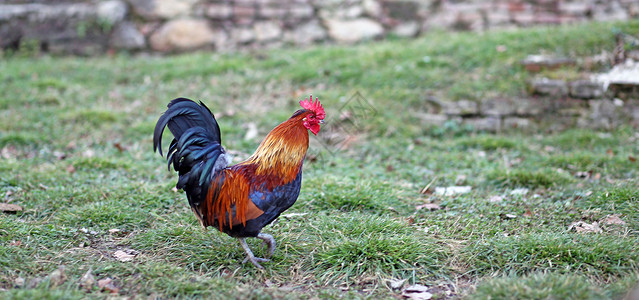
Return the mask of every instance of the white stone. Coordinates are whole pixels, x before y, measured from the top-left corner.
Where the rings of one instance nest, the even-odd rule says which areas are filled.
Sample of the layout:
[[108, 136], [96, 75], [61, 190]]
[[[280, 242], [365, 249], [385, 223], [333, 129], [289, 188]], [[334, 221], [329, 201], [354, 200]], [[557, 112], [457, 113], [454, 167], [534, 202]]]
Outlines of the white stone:
[[394, 27], [392, 31], [395, 35], [402, 37], [413, 37], [417, 35], [420, 29], [420, 25], [417, 21], [412, 21], [410, 22], [401, 23]]
[[257, 41], [269, 41], [278, 39], [282, 35], [282, 30], [279, 24], [274, 21], [263, 21], [261, 22], [257, 22], [254, 26], [255, 37]]
[[160, 51], [164, 51], [187, 50], [199, 48], [205, 46], [214, 44], [219, 37], [224, 32], [215, 31], [209, 27], [208, 22], [202, 19], [176, 19], [166, 23], [159, 29], [150, 36], [150, 43], [153, 50]]
[[370, 39], [378, 37], [384, 33], [384, 29], [379, 23], [367, 18], [362, 18], [358, 19], [352, 20], [325, 19], [325, 24], [328, 29], [329, 36], [335, 41], [345, 43], [351, 43], [360, 41], [366, 39]]
[[378, 17], [383, 13], [382, 8], [378, 1], [374, 0], [364, 0], [362, 3], [362, 7], [365, 14], [371, 17], [377, 18]]
[[99, 2], [96, 9], [98, 18], [110, 22], [111, 24], [115, 24], [121, 22], [126, 16], [128, 9], [125, 3], [121, 1], [117, 0], [111, 0], [107, 1]]

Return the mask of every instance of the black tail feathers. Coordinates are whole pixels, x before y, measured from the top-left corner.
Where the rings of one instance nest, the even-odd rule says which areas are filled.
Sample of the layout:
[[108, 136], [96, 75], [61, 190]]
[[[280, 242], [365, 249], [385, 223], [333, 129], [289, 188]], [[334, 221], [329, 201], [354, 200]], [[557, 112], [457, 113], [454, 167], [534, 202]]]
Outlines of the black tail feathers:
[[169, 102], [167, 111], [160, 117], [154, 131], [154, 151], [159, 150], [160, 155], [162, 155], [161, 140], [165, 126], [169, 128], [177, 141], [183, 135], [189, 129], [199, 127], [203, 128], [207, 136], [210, 140], [221, 144], [221, 138], [219, 126], [210, 110], [201, 102], [199, 104], [187, 98], [177, 98]]
[[173, 163], [173, 167], [179, 174], [179, 179], [176, 187], [186, 191], [192, 206], [201, 200], [201, 192], [207, 190], [211, 183], [212, 176], [220, 170], [225, 168], [230, 162], [221, 145], [220, 129], [212, 113], [202, 102], [198, 103], [185, 98], [178, 98], [169, 102], [167, 111], [159, 118], [155, 128], [153, 141], [154, 151], [158, 150], [162, 156], [161, 141], [165, 126], [169, 128], [174, 137], [169, 147], [167, 158], [169, 166]]

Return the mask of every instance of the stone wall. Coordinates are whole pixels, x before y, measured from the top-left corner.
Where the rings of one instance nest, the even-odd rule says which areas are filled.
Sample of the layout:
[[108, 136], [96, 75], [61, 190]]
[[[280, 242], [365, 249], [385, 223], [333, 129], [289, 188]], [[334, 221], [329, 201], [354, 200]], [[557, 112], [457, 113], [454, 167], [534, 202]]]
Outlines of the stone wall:
[[639, 127], [639, 52], [627, 53], [628, 59], [624, 62], [616, 65], [606, 73], [585, 75], [581, 78], [572, 80], [552, 79], [543, 76], [542, 70], [561, 65], [565, 67], [580, 68], [579, 63], [567, 58], [535, 58], [530, 61], [526, 60], [521, 63], [533, 75], [528, 84], [528, 93], [511, 98], [491, 98], [475, 100], [443, 101], [432, 97], [424, 99], [422, 110], [415, 114], [426, 125], [444, 126], [448, 123], [457, 126], [467, 125], [474, 130], [496, 132], [513, 129], [536, 131], [542, 130], [557, 131], [575, 127], [611, 130], [623, 126]]
[[639, 0], [584, 0], [580, 1], [560, 0], [125, 0], [5, 0], [0, 3], [0, 49], [36, 48], [35, 50], [55, 53], [89, 55], [121, 50], [132, 51], [149, 51], [166, 53], [205, 49], [220, 51], [230, 51], [238, 48], [275, 47], [285, 44], [300, 45], [322, 42], [351, 43], [363, 40], [383, 38], [390, 35], [412, 37], [435, 28], [458, 30], [484, 30], [490, 28], [530, 26], [538, 24], [560, 24], [590, 20], [625, 20], [639, 16]]

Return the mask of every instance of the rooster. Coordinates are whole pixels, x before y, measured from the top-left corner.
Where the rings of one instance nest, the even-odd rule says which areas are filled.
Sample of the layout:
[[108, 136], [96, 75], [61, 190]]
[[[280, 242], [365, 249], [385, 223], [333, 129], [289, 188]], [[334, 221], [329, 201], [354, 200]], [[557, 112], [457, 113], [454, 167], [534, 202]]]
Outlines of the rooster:
[[[272, 236], [261, 232], [262, 228], [278, 218], [280, 214], [293, 205], [299, 196], [301, 187], [303, 162], [309, 145], [309, 130], [316, 136], [325, 117], [323, 106], [316, 97], [314, 102], [312, 96], [300, 102], [302, 109], [297, 110], [290, 118], [273, 129], [260, 144], [254, 154], [246, 160], [235, 165], [229, 166], [231, 159], [222, 146], [220, 130], [214, 115], [202, 102], [198, 103], [185, 98], [178, 98], [171, 101], [165, 113], [159, 118], [154, 131], [154, 152], [158, 150], [162, 156], [161, 139], [166, 126], [175, 137], [168, 148], [167, 158], [169, 169], [172, 163], [174, 170], [180, 175], [175, 188], [184, 190], [193, 212], [203, 227], [213, 226], [230, 236], [238, 239], [247, 256], [243, 263], [248, 260], [258, 268], [263, 269], [259, 262], [267, 262], [274, 252], [276, 243]], [[256, 257], [246, 243], [246, 237], [256, 237], [264, 241], [267, 246], [267, 258]]]

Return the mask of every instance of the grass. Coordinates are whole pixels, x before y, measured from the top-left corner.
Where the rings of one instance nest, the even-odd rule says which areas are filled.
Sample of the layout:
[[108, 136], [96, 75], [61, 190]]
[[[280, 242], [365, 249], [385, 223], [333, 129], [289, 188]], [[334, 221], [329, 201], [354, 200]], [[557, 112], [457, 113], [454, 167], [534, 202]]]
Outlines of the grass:
[[[234, 54], [197, 53], [166, 57], [120, 55], [93, 58], [12, 56], [0, 58], [0, 196], [4, 202], [20, 205], [24, 210], [15, 214], [0, 213], [0, 288], [5, 298], [105, 298], [111, 296], [177, 298], [395, 298], [410, 284], [428, 285], [436, 298], [501, 299], [620, 299], [639, 279], [639, 191], [639, 163], [628, 158], [639, 156], [638, 131], [629, 126], [606, 132], [577, 129], [554, 133], [534, 134], [513, 131], [494, 136], [450, 121], [438, 128], [424, 125], [418, 115], [428, 97], [450, 100], [521, 97], [531, 76], [517, 63], [529, 54], [550, 53], [579, 58], [614, 48], [614, 28], [633, 34], [639, 31], [639, 21], [614, 24], [598, 24], [492, 32], [483, 34], [434, 32], [416, 40], [391, 40], [352, 46], [325, 45], [299, 50], [294, 49]], [[201, 230], [181, 193], [173, 191], [176, 177], [152, 148], [152, 132], [157, 119], [170, 99], [182, 96], [204, 101], [215, 113], [222, 129], [224, 146], [240, 158], [253, 151], [261, 139], [244, 139], [249, 123], [257, 125], [259, 138], [297, 109], [297, 101], [311, 92], [322, 99], [328, 116], [323, 132], [333, 132], [332, 141], [313, 137], [299, 202], [265, 230], [278, 240], [277, 252], [262, 272], [241, 262], [245, 255], [236, 240], [212, 230]], [[424, 187], [471, 185], [471, 193], [452, 196], [421, 193]], [[114, 288], [81, 287], [82, 277], [89, 269], [96, 280], [112, 279]], [[601, 232], [579, 233], [568, 228], [577, 221], [599, 225]], [[136, 251], [132, 261], [122, 262], [114, 258], [116, 250]], [[258, 256], [266, 253], [259, 240], [248, 241]], [[66, 280], [59, 281], [51, 274], [63, 265]], [[582, 70], [561, 70], [553, 75], [572, 74]], [[424, 203], [440, 207], [430, 210], [421, 207]], [[402, 287], [393, 287], [391, 283], [406, 280]], [[610, 223], [612, 215], [623, 222]], [[498, 53], [499, 44], [508, 50]]]

